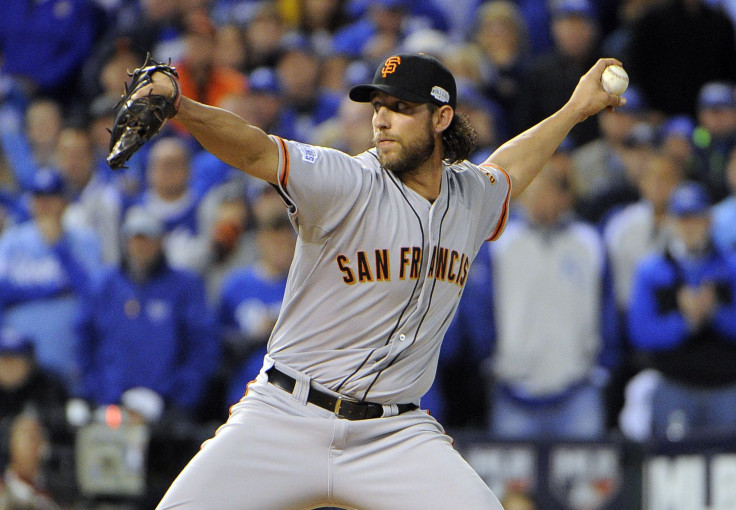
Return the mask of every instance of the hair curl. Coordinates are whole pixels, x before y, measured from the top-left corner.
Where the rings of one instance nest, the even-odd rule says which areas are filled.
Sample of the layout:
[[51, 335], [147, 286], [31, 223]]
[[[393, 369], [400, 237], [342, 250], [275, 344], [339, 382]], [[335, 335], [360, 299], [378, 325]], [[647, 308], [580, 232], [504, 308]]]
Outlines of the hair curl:
[[462, 162], [468, 158], [475, 149], [478, 136], [466, 115], [455, 112], [453, 119], [447, 129], [442, 133], [443, 155], [443, 160], [450, 164]]

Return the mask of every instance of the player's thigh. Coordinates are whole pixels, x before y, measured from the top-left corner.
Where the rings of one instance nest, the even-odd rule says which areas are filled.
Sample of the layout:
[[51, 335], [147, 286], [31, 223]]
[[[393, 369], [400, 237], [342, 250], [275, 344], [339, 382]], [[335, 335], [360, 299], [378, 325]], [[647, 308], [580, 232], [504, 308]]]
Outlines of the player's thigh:
[[219, 429], [214, 438], [207, 441], [173, 483], [157, 508], [161, 510], [177, 509], [208, 510], [295, 510], [315, 507], [325, 501], [327, 481], [327, 467], [324, 461], [327, 447], [319, 437], [331, 438], [331, 430], [318, 431], [316, 420], [307, 417], [287, 416], [264, 407], [257, 401], [254, 405], [235, 411], [226, 424]]
[[333, 485], [336, 499], [361, 510], [405, 510], [411, 508], [420, 508], [424, 510], [446, 510], [460, 506], [465, 510], [501, 510], [501, 505], [487, 485], [453, 447], [452, 441], [432, 418], [426, 417], [409, 426], [399, 429], [372, 442], [366, 442], [366, 448], [347, 451], [335, 465]]

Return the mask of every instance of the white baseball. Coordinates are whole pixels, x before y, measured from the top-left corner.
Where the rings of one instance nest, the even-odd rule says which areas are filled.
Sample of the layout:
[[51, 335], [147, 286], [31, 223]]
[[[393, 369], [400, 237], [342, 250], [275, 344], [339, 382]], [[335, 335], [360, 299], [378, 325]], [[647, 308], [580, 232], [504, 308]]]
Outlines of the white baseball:
[[601, 79], [603, 88], [608, 94], [621, 95], [627, 89], [629, 82], [629, 78], [627, 73], [621, 66], [615, 65], [610, 65], [604, 69]]

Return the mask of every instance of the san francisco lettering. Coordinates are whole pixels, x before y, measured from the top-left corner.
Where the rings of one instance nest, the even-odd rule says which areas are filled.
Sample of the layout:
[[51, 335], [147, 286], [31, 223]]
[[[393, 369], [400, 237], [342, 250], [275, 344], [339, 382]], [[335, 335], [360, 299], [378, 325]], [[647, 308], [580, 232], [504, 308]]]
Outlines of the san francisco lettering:
[[[349, 286], [358, 283], [381, 282], [390, 282], [392, 277], [391, 268], [392, 255], [389, 249], [378, 249], [371, 251], [357, 251], [353, 257], [340, 253], [336, 258], [337, 267], [342, 274], [342, 281]], [[432, 250], [427, 276], [440, 281], [445, 281], [462, 287], [466, 280], [470, 264], [470, 258], [465, 254], [450, 248], [435, 245]], [[417, 280], [420, 276], [423, 258], [423, 250], [419, 247], [401, 247], [395, 259], [398, 270], [396, 277], [400, 280]]]

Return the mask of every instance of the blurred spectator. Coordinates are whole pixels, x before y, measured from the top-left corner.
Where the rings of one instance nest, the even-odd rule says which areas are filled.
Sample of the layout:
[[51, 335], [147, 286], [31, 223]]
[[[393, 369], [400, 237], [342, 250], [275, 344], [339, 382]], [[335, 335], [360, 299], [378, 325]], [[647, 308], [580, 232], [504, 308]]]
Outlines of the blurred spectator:
[[323, 91], [323, 93], [329, 96], [334, 96], [337, 103], [347, 92], [349, 87], [346, 87], [345, 77], [351, 64], [356, 62], [343, 55], [339, 54], [330, 54], [323, 57], [321, 63], [321, 75], [319, 79], [319, 86]]
[[280, 49], [281, 40], [286, 32], [286, 27], [275, 4], [271, 2], [254, 2], [256, 8], [252, 18], [246, 25], [247, 61], [247, 70], [249, 71], [262, 66], [273, 67], [276, 63]]
[[458, 81], [458, 95], [456, 113], [467, 117], [476, 133], [475, 149], [467, 159], [479, 165], [485, 161], [500, 144], [501, 135], [498, 130], [503, 130], [503, 113], [496, 103], [487, 99], [472, 84]]
[[83, 369], [83, 395], [97, 405], [122, 403], [124, 407], [140, 414], [145, 421], [153, 422], [160, 418], [163, 411], [171, 408], [191, 412], [201, 403], [205, 386], [219, 363], [219, 343], [214, 327], [213, 314], [207, 305], [203, 281], [194, 274], [169, 267], [163, 250], [164, 225], [148, 212], [140, 207], [131, 207], [127, 212], [123, 226], [125, 252], [122, 266], [108, 269], [82, 315], [79, 326], [81, 340], [80, 363]]
[[553, 38], [551, 32], [551, 26], [557, 1], [541, 0], [517, 0], [519, 8], [529, 28], [529, 39], [531, 50], [533, 55], [541, 55], [551, 50], [554, 45]]
[[149, 52], [158, 60], [178, 62], [184, 53], [183, 29], [184, 4], [179, 0], [140, 0], [135, 2], [131, 9], [127, 9], [122, 15], [115, 17], [115, 24], [108, 32], [107, 37], [97, 45], [103, 48], [109, 44], [119, 45], [121, 38], [128, 40], [135, 52]]
[[195, 196], [189, 185], [191, 172], [189, 151], [183, 141], [173, 136], [157, 140], [150, 148], [147, 173], [148, 187], [135, 201], [135, 205], [141, 205], [158, 220], [164, 224], [166, 234], [164, 244], [167, 260], [174, 267], [187, 268], [202, 272], [207, 260], [207, 244], [200, 236], [201, 231], [198, 215], [199, 197]]
[[224, 97], [230, 94], [242, 93], [247, 90], [247, 77], [236, 69], [215, 64], [216, 47], [216, 37], [217, 29], [204, 11], [198, 11], [187, 13], [185, 39], [185, 52], [181, 59], [176, 65], [183, 94], [192, 99], [210, 105], [218, 105]]
[[503, 236], [483, 250], [476, 263], [485, 264], [487, 278], [481, 281], [469, 279], [460, 304], [460, 316], [474, 322], [465, 329], [483, 335], [486, 342], [493, 342], [491, 403], [489, 425], [491, 433], [497, 438], [522, 440], [545, 439], [598, 439], [605, 433], [605, 412], [602, 391], [606, 371], [615, 367], [618, 355], [615, 333], [615, 319], [605, 280], [606, 258], [602, 240], [592, 227], [575, 220], [572, 214], [573, 195], [570, 174], [572, 164], [568, 154], [557, 153], [521, 197], [526, 216], [509, 223]]
[[597, 202], [599, 196], [618, 186], [624, 185], [627, 180], [624, 159], [624, 144], [630, 136], [634, 127], [646, 119], [647, 109], [640, 92], [633, 86], [627, 89], [624, 95], [628, 102], [625, 107], [601, 111], [597, 118], [600, 131], [600, 136], [576, 149], [574, 153], [574, 182], [578, 203], [577, 209], [583, 217], [592, 221], [598, 220], [586, 211]]
[[245, 34], [244, 30], [239, 26], [235, 24], [226, 24], [217, 28], [215, 36], [215, 53], [213, 59], [214, 66], [220, 68], [227, 68], [244, 73], [246, 70], [247, 56]]
[[656, 139], [656, 131], [650, 123], [640, 122], [633, 126], [616, 153], [621, 159], [623, 175], [601, 191], [590, 197], [585, 201], [579, 202], [577, 208], [582, 217], [594, 223], [601, 225], [605, 224], [609, 216], [618, 208], [640, 200], [639, 183], [646, 164], [650, 157], [657, 152]]
[[264, 5], [269, 5], [277, 15], [279, 13], [278, 6], [268, 2], [263, 2], [259, 0], [211, 0], [209, 3], [211, 16], [214, 22], [219, 25], [236, 24], [241, 26], [245, 26], [253, 22]]
[[693, 175], [695, 171], [695, 147], [693, 141], [695, 126], [693, 119], [686, 115], [677, 115], [665, 119], [660, 125], [658, 135], [660, 149], [662, 153], [674, 159], [685, 171], [686, 175]]
[[[389, 8], [401, 8], [411, 15], [407, 24], [410, 31], [423, 28], [431, 28], [446, 32], [449, 30], [449, 22], [448, 17], [444, 10], [437, 5], [437, 0], [379, 0], [382, 6]], [[373, 4], [378, 3], [374, 0], [347, 0], [347, 5], [346, 9], [349, 16], [353, 18], [363, 18], [370, 15]]]
[[608, 33], [605, 36], [602, 43], [602, 56], [617, 58], [626, 65], [630, 60], [628, 56], [634, 24], [654, 5], [662, 0], [624, 0], [620, 2], [615, 2], [616, 6], [616, 14], [615, 27]]
[[452, 41], [463, 41], [468, 35], [469, 28], [477, 21], [477, 10], [484, 0], [467, 0], [463, 2], [458, 2], [454, 0], [432, 0], [432, 4], [442, 11], [448, 22], [450, 27], [446, 32]]
[[60, 426], [64, 419], [64, 408], [68, 395], [61, 380], [37, 366], [35, 359], [33, 341], [9, 328], [1, 328], [0, 333], [0, 436], [4, 432], [8, 421], [26, 411], [34, 411], [48, 427]]
[[664, 250], [667, 242], [667, 207], [670, 194], [685, 177], [683, 169], [676, 161], [668, 157], [654, 154], [646, 161], [639, 184], [641, 199], [637, 202], [623, 207], [612, 213], [605, 226], [604, 235], [611, 263], [614, 292], [618, 308], [622, 312], [628, 308], [635, 268], [641, 260], [652, 252]]
[[24, 219], [22, 204], [20, 199], [18, 182], [11, 168], [6, 159], [2, 149], [2, 133], [0, 133], [0, 234], [7, 228], [16, 223]]
[[66, 184], [66, 191], [71, 200], [64, 213], [64, 225], [93, 230], [101, 242], [103, 261], [108, 264], [117, 264], [120, 259], [120, 246], [119, 227], [123, 202], [121, 194], [116, 187], [104, 182], [104, 177], [95, 171], [92, 143], [89, 135], [86, 130], [74, 128], [65, 128], [59, 136], [56, 153], [57, 164]]
[[731, 20], [721, 11], [713, 8], [704, 0], [672, 0], [664, 2], [658, 2], [645, 12], [635, 23], [632, 28], [630, 43], [626, 51], [628, 61], [624, 62], [633, 84], [640, 86], [646, 99], [653, 109], [666, 115], [685, 114], [695, 117], [698, 92], [705, 83], [720, 80], [736, 81], [736, 37]]
[[[25, 218], [25, 212], [16, 194], [4, 189], [0, 186], [0, 235], [7, 229]], [[0, 163], [0, 173], [2, 166]]]
[[352, 23], [343, 28], [336, 33], [333, 40], [333, 50], [338, 53], [346, 55], [352, 58], [361, 58], [372, 63], [393, 53], [397, 53], [403, 39], [407, 34], [406, 29], [410, 15], [408, 1], [402, 0], [378, 0], [371, 2], [365, 2], [366, 13], [359, 17]]
[[615, 419], [619, 414], [624, 403], [624, 387], [637, 370], [627, 337], [625, 325], [635, 270], [640, 261], [653, 252], [661, 252], [667, 244], [668, 230], [666, 218], [668, 200], [672, 191], [685, 178], [684, 166], [678, 161], [664, 155], [654, 154], [644, 163], [643, 172], [638, 184], [641, 200], [613, 211], [610, 215], [604, 227], [603, 233], [611, 269], [611, 277], [620, 327], [618, 332], [622, 353], [622, 362], [612, 377], [608, 387], [608, 397], [610, 425], [615, 426]]
[[726, 177], [731, 194], [719, 202], [713, 207], [712, 215], [713, 217], [713, 240], [717, 247], [725, 253], [730, 252], [736, 253], [736, 148], [733, 148], [730, 152], [726, 166]]
[[346, 96], [341, 103], [336, 116], [317, 126], [310, 142], [316, 145], [332, 147], [352, 155], [357, 155], [373, 147], [373, 133], [371, 120], [374, 110], [364, 103], [358, 103], [351, 100]]
[[[523, 81], [518, 110], [518, 118], [512, 119], [512, 131], [521, 132], [557, 111], [567, 100], [577, 84], [579, 79], [595, 62], [599, 56], [598, 48], [599, 30], [593, 7], [588, 0], [561, 0], [553, 5], [552, 18], [550, 27], [554, 43], [553, 50], [535, 57]], [[576, 147], [595, 139], [600, 135], [595, 117], [589, 119], [574, 126], [569, 136]]]
[[31, 188], [37, 168], [53, 165], [57, 140], [62, 127], [63, 120], [61, 107], [58, 102], [44, 97], [40, 97], [31, 101], [25, 113], [24, 125], [18, 129], [2, 129], [0, 139], [5, 157], [17, 183], [23, 191]]
[[101, 95], [106, 95], [119, 100], [124, 91], [125, 82], [130, 83], [131, 78], [127, 73], [138, 67], [144, 62], [146, 53], [151, 47], [145, 47], [125, 36], [110, 35], [103, 39], [96, 47], [96, 51], [88, 58], [83, 70], [81, 78], [81, 94], [90, 101]]
[[[442, 53], [442, 61], [455, 77], [457, 81], [467, 81], [477, 86], [481, 86], [484, 75], [484, 55], [476, 43], [461, 43], [459, 44], [451, 44], [446, 47]], [[367, 76], [364, 80], [370, 80], [373, 76]]]
[[729, 153], [736, 145], [736, 84], [729, 82], [711, 82], [705, 84], [698, 93], [697, 112], [698, 126], [694, 129], [693, 138], [695, 149], [695, 164], [693, 178], [703, 183], [708, 187], [710, 195], [716, 200], [722, 200], [728, 193], [728, 186], [725, 167]]
[[61, 510], [60, 506], [56, 503], [46, 489], [46, 476], [44, 462], [48, 457], [50, 447], [44, 426], [34, 413], [24, 413], [15, 418], [12, 424], [8, 441], [9, 445], [9, 460], [2, 479], [0, 479], [0, 508], [11, 510]]
[[282, 94], [282, 89], [279, 78], [275, 70], [267, 67], [259, 67], [251, 72], [249, 76], [250, 84], [250, 93], [247, 97], [245, 105], [240, 109], [234, 108], [230, 110], [239, 114], [266, 132], [275, 134], [288, 139], [294, 139], [296, 127], [292, 123], [294, 113], [286, 107]]
[[651, 431], [655, 438], [676, 441], [688, 436], [736, 431], [736, 311], [736, 266], [733, 259], [714, 249], [712, 244], [709, 199], [706, 189], [698, 183], [686, 182], [677, 187], [670, 197], [668, 211], [670, 218], [672, 235], [664, 252], [651, 255], [642, 261], [637, 270], [628, 311], [630, 338], [645, 367], [656, 369], [662, 375], [652, 392]]
[[348, 23], [349, 19], [345, 10], [346, 0], [304, 0], [299, 3], [299, 10], [298, 31], [309, 39], [310, 44], [318, 54], [326, 57], [332, 53], [332, 38], [338, 30]]
[[483, 77], [483, 91], [500, 105], [504, 113], [503, 118], [508, 125], [499, 126], [505, 128], [502, 134], [504, 140], [520, 130], [520, 126], [513, 120], [518, 118], [517, 107], [522, 84], [531, 62], [528, 38], [528, 27], [517, 5], [508, 0], [495, 0], [485, 3], [479, 7], [477, 16], [480, 20], [473, 39], [484, 54]]
[[309, 141], [314, 127], [335, 115], [344, 96], [340, 93], [320, 88], [319, 83], [321, 68], [321, 63], [319, 58], [302, 38], [289, 36], [283, 40], [282, 52], [275, 67], [279, 85], [280, 95], [287, 110], [283, 115], [281, 125], [293, 125], [294, 139], [298, 141]]
[[450, 44], [448, 36], [442, 31], [430, 28], [422, 28], [409, 33], [403, 40], [398, 49], [400, 53], [425, 53], [438, 59], [442, 59], [445, 52]]
[[242, 397], [247, 383], [257, 375], [261, 367], [266, 350], [266, 344], [278, 316], [286, 286], [286, 279], [294, 252], [296, 237], [280, 195], [272, 188], [266, 187], [253, 205], [256, 227], [257, 260], [253, 264], [234, 271], [226, 277], [222, 285], [219, 316], [231, 374], [226, 400], [226, 406], [232, 405]]
[[90, 0], [52, 0], [41, 2], [29, 2], [25, 0], [6, 0], [0, 3], [0, 52], [3, 56], [1, 72], [21, 80], [27, 88], [27, 97], [41, 93], [53, 96], [56, 100], [66, 102], [65, 106], [80, 98], [74, 92], [78, 74], [85, 59], [90, 53], [97, 38], [99, 13]]
[[243, 181], [233, 180], [212, 190], [203, 201], [200, 208], [200, 214], [206, 227], [206, 234], [209, 240], [209, 259], [203, 274], [209, 301], [214, 307], [218, 304], [223, 280], [230, 272], [254, 262], [257, 256], [253, 228], [252, 212], [247, 198], [248, 194], [255, 194], [255, 190], [248, 191]]
[[40, 366], [63, 377], [68, 390], [73, 394], [77, 387], [79, 374], [76, 358], [77, 339], [74, 324], [80, 301], [87, 296], [91, 285], [102, 269], [101, 250], [99, 240], [92, 230], [63, 226], [62, 217], [67, 205], [63, 180], [59, 173], [50, 169], [41, 169], [36, 174], [31, 199], [32, 219], [6, 230], [0, 238], [0, 303], [3, 324], [34, 340], [37, 359]]

